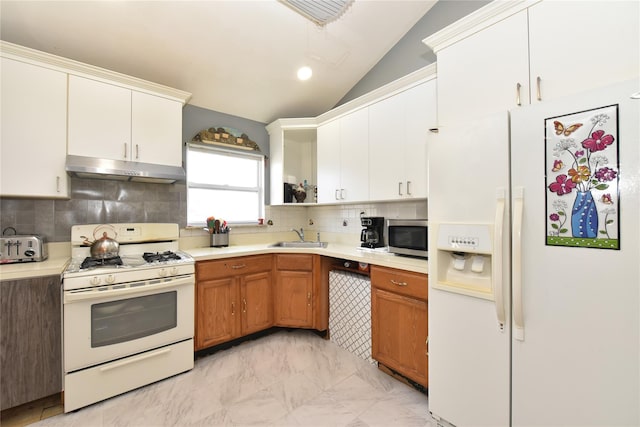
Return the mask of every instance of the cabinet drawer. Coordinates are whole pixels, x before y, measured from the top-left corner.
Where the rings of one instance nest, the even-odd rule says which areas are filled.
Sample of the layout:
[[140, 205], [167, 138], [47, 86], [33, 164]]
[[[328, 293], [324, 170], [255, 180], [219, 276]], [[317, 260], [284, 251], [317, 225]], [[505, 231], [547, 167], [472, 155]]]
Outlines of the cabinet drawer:
[[390, 291], [403, 295], [428, 300], [428, 278], [426, 274], [423, 274], [388, 268], [376, 266], [371, 266], [371, 280], [372, 286]]
[[276, 255], [276, 265], [278, 270], [305, 271], [313, 271], [313, 255], [307, 254], [286, 254], [284, 255]]
[[215, 279], [232, 276], [248, 274], [258, 272], [271, 270], [272, 266], [272, 255], [257, 255], [255, 256], [241, 257], [207, 261], [200, 261], [196, 263], [196, 278], [198, 281], [202, 280]]

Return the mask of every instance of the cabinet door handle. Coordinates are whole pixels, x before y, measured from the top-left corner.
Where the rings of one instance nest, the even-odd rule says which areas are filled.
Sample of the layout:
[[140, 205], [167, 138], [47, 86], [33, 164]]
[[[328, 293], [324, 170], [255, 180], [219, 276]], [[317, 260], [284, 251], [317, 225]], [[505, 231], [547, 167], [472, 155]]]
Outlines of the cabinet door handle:
[[136, 160], [139, 160], [139, 144], [137, 144], [135, 145], [136, 149], [136, 157], [135, 155]]
[[243, 298], [243, 312], [246, 313], [247, 311], [247, 305], [246, 298]]
[[60, 193], [60, 176], [56, 176], [56, 192]]
[[402, 182], [398, 182], [398, 195], [400, 196], [404, 195], [402, 193]]
[[428, 335], [425, 341], [425, 355], [428, 356], [429, 356], [428, 346], [429, 340], [429, 338]]
[[411, 190], [410, 185], [411, 187], [411, 181], [407, 181], [407, 195], [411, 196]]
[[390, 282], [395, 285], [398, 286], [406, 286], [409, 284], [406, 282], [399, 282], [392, 279], [390, 279]]
[[232, 265], [231, 268], [234, 269], [241, 269], [246, 268], [246, 264], [239, 264], [237, 265]]
[[517, 83], [516, 88], [516, 104], [519, 106], [521, 106], [521, 100], [520, 96], [521, 88], [521, 84], [519, 83]]
[[308, 292], [307, 296], [308, 306], [311, 306], [311, 292]]
[[127, 159], [127, 143], [124, 143], [124, 159]]
[[335, 200], [339, 200], [339, 198], [338, 193], [339, 189], [336, 189], [334, 195]]
[[344, 193], [345, 191], [344, 189], [340, 189], [340, 199], [343, 200], [345, 199]]
[[537, 76], [536, 81], [536, 96], [538, 101], [541, 101], [541, 77], [539, 76]]
[[235, 302], [232, 302], [231, 305], [231, 314], [234, 315], [235, 315]]

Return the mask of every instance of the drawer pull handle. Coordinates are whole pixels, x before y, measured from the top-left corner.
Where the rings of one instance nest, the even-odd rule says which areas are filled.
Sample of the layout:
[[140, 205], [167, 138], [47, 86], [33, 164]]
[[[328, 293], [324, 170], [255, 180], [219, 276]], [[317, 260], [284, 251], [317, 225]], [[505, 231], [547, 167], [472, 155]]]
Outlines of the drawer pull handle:
[[99, 370], [102, 372], [106, 372], [115, 369], [128, 365], [139, 362], [140, 361], [170, 353], [173, 350], [170, 348], [166, 348], [154, 352], [135, 357], [128, 360], [124, 360], [119, 362], [113, 363], [109, 365], [101, 367]]
[[409, 284], [406, 282], [399, 282], [392, 279], [390, 279], [390, 282], [395, 285], [398, 286], [406, 286]]
[[234, 269], [241, 269], [246, 268], [246, 264], [239, 264], [237, 265], [232, 265], [231, 268]]

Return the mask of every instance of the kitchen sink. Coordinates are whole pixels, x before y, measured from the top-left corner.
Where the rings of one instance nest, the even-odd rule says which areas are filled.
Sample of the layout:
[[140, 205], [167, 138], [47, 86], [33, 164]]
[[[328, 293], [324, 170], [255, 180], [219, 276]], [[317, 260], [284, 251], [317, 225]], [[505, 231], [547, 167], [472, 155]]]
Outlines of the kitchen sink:
[[327, 248], [327, 242], [309, 241], [281, 241], [270, 245], [270, 247], [293, 248]]

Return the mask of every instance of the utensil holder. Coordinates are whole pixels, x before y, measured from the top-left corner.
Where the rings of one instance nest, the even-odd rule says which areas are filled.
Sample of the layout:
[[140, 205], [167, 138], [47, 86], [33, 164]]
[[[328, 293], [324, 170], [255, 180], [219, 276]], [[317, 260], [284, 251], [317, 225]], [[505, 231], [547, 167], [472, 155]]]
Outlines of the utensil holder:
[[229, 245], [229, 233], [219, 233], [217, 234], [213, 233], [215, 234], [210, 234], [210, 247], [228, 247]]

